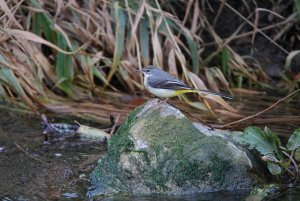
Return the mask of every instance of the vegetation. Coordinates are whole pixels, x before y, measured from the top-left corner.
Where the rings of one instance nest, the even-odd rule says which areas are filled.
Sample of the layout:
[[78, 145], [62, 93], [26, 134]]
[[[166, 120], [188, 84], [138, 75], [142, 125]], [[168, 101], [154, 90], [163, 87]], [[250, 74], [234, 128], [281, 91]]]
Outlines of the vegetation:
[[[239, 2], [231, 1], [161, 1], [157, 0], [145, 1], [126, 0], [122, 1], [58, 1], [32, 0], [14, 1], [2, 0], [0, 4], [0, 42], [0, 100], [34, 111], [46, 110], [59, 113], [69, 113], [103, 122], [109, 122], [108, 118], [109, 114], [121, 114], [122, 118], [139, 103], [132, 98], [125, 98], [127, 93], [133, 95], [143, 90], [142, 77], [134, 70], [150, 64], [159, 66], [197, 88], [219, 91], [223, 90], [230, 94], [261, 95], [257, 90], [274, 90], [280, 93], [287, 93], [299, 88], [299, 70], [295, 67], [299, 53], [299, 20], [300, 6], [298, 0], [285, 2], [274, 0], [261, 3], [249, 0]], [[199, 109], [210, 111], [210, 117], [203, 118], [209, 121], [217, 119], [220, 124], [250, 115], [238, 109], [238, 103], [233, 107], [222, 99], [208, 96], [199, 98], [195, 103], [183, 97], [190, 105]], [[285, 72], [274, 78], [266, 72], [274, 64]], [[274, 61], [266, 64], [267, 56]], [[300, 122], [294, 118], [291, 122]], [[274, 51], [278, 57], [273, 57]], [[197, 111], [196, 118], [200, 117]], [[277, 121], [283, 122], [283, 118]]]
[[[299, 111], [299, 99], [293, 99], [299, 91], [300, 67], [300, 0], [275, 0], [259, 1], [251, 0], [235, 1], [231, 0], [225, 1], [192, 0], [188, 1], [136, 0], [109, 1], [101, 0], [78, 1], [14, 0], [0, 0], [0, 107], [13, 106], [28, 112], [40, 113], [48, 111], [63, 114], [70, 114], [104, 123], [110, 123], [109, 116], [119, 114], [122, 122], [128, 113], [147, 98], [136, 95], [144, 90], [142, 83], [142, 76], [135, 71], [150, 64], [161, 67], [175, 76], [180, 78], [195, 88], [223, 91], [236, 97], [234, 101], [229, 103], [218, 97], [194, 95], [183, 98], [185, 105], [175, 100], [171, 102], [193, 117], [207, 123], [220, 124], [220, 128], [242, 129], [250, 125], [265, 125], [277, 131], [280, 136], [289, 137], [288, 143], [284, 145], [275, 133], [267, 128], [248, 127], [243, 135], [236, 137], [239, 141], [257, 150], [266, 162], [271, 173], [275, 175], [287, 173], [298, 181], [300, 160], [300, 132], [298, 128], [290, 137], [290, 130], [299, 127], [300, 120]], [[284, 98], [267, 98], [262, 96], [267, 93], [278, 95]], [[125, 139], [124, 143], [130, 146], [130, 142]], [[225, 167], [217, 167], [216, 171]], [[239, 99], [240, 95], [247, 98]], [[275, 107], [276, 111], [269, 112]], [[285, 105], [279, 104], [286, 101]], [[186, 103], [194, 108], [188, 107]]]
[[249, 127], [245, 129], [244, 134], [234, 137], [241, 143], [249, 145], [250, 148], [255, 149], [262, 155], [262, 160], [266, 161], [269, 170], [273, 175], [277, 175], [282, 173], [282, 169], [286, 170], [285, 173], [289, 173], [295, 180], [297, 182], [299, 178], [300, 156], [300, 129], [295, 130], [293, 134], [289, 138], [287, 144], [285, 145], [281, 142], [277, 135], [269, 129], [267, 127], [263, 130], [257, 127]]

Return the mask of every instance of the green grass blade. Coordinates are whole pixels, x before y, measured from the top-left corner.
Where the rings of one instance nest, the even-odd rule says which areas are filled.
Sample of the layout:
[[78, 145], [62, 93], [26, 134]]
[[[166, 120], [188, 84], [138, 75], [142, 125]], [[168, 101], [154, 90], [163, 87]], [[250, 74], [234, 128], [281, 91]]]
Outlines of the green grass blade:
[[298, 0], [294, 0], [296, 9], [297, 9], [298, 14], [298, 18], [300, 18], [300, 1]]
[[145, 18], [141, 20], [139, 28], [140, 30], [140, 35], [141, 51], [142, 61], [144, 66], [145, 66], [149, 65], [150, 61], [149, 46], [149, 30], [148, 32], [149, 24], [149, 20]]
[[41, 18], [41, 23], [45, 26], [43, 26], [45, 37], [48, 41], [54, 44], [56, 44], [57, 41], [56, 36], [56, 32], [54, 31], [53, 30], [54, 23], [50, 20], [48, 16], [47, 17], [45, 13]]
[[[197, 49], [197, 47], [196, 43], [190, 35], [190, 34], [185, 31], [186, 30], [181, 30], [181, 28], [175, 23], [170, 19], [167, 19], [164, 21], [165, 23], [162, 23], [160, 29], [166, 29], [165, 27], [166, 25], [164, 24], [167, 23], [171, 27], [177, 32], [182, 32], [183, 35], [188, 45], [189, 51], [190, 51], [190, 55], [192, 62], [192, 70], [195, 74], [199, 74], [199, 67], [200, 69], [199, 61], [199, 57]], [[168, 33], [167, 31], [164, 32]]]
[[229, 75], [228, 74], [228, 69], [229, 57], [229, 53], [227, 49], [225, 47], [221, 52], [221, 61], [222, 71], [225, 76]]
[[93, 77], [94, 73], [94, 64], [90, 56], [84, 55], [80, 55], [79, 57], [80, 65], [81, 65], [84, 72], [84, 75], [87, 76], [88, 79], [87, 82], [90, 83], [91, 87], [95, 86], [94, 85], [94, 75]]
[[37, 13], [33, 15], [32, 18], [32, 32], [40, 36], [42, 35], [42, 30], [41, 15], [38, 13]]
[[36, 13], [33, 18], [33, 32], [40, 36], [43, 36], [45, 39], [54, 44], [56, 44], [56, 34], [54, 30], [53, 32], [54, 23], [46, 14]]
[[104, 83], [105, 83], [106, 86], [109, 85], [109, 81], [108, 83], [107, 81], [100, 71], [96, 68], [94, 68], [94, 72], [93, 70], [94, 75], [98, 78]]
[[1, 83], [0, 86], [0, 101], [2, 101], [6, 99], [7, 95]]
[[107, 81], [109, 83], [112, 77], [115, 73], [116, 72], [121, 59], [124, 47], [125, 30], [126, 26], [127, 18], [123, 10], [123, 9], [118, 6], [118, 2], [117, 1], [114, 5], [115, 17], [116, 23], [115, 36], [116, 40], [114, 52], [113, 61], [111, 69], [108, 76]]
[[21, 97], [26, 104], [31, 107], [31, 109], [35, 111], [35, 107], [32, 102], [26, 94], [19, 82], [19, 81], [16, 77], [12, 70], [8, 68], [3, 68], [1, 69], [0, 70], [0, 79], [5, 85], [10, 87], [14, 92], [15, 93], [20, 97]]
[[7, 68], [4, 68], [0, 70], [0, 79], [7, 83], [18, 95], [22, 96], [26, 96], [26, 95], [23, 89], [19, 83], [19, 82], [15, 76], [12, 70]]
[[[72, 57], [71, 55], [67, 55], [60, 52], [58, 52], [56, 61], [55, 70], [57, 76], [59, 80], [64, 80], [64, 81], [58, 84], [58, 87], [65, 92], [68, 96], [72, 96], [72, 83], [74, 76], [74, 68], [73, 64]], [[69, 49], [67, 43], [65, 39], [61, 33], [57, 33], [57, 37], [58, 47], [60, 47], [62, 49]]]
[[199, 56], [197, 50], [197, 46], [194, 40], [187, 33], [183, 32], [183, 34], [185, 37], [187, 41], [189, 47], [191, 59], [192, 59], [192, 67], [193, 71], [195, 74], [199, 74], [199, 67], [200, 69], [199, 62]]
[[[50, 42], [54, 44], [56, 44], [56, 34], [54, 30], [53, 32], [54, 22], [50, 17], [49, 17], [47, 13], [35, 13], [33, 16], [32, 29], [33, 33], [38, 34], [36, 35], [42, 36], [42, 33], [44, 33], [44, 37]], [[31, 5], [34, 7], [39, 9], [43, 9], [42, 5], [37, 1], [35, 0], [31, 0]]]

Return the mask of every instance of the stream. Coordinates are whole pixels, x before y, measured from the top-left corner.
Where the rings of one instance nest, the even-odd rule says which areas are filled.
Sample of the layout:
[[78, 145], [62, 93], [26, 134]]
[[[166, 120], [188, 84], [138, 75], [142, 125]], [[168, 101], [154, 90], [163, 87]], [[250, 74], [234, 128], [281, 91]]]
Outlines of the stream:
[[[2, 109], [0, 112], [0, 200], [4, 201], [17, 200], [21, 201], [32, 200], [88, 200], [85, 195], [89, 186], [89, 175], [97, 162], [106, 152], [106, 145], [98, 142], [84, 140], [77, 137], [59, 138], [54, 138], [50, 136], [48, 143], [45, 143], [40, 124], [41, 120], [36, 116], [11, 112]], [[229, 201], [252, 200], [249, 191], [240, 192], [224, 192], [188, 195], [182, 196], [164, 196], [160, 195], [142, 196], [131, 196], [121, 195], [110, 197], [101, 197], [93, 200], [118, 201], [130, 200], [139, 201], [154, 201], [158, 200], [173, 201], [199, 201], [203, 200], [210, 201], [216, 200]], [[300, 194], [300, 188], [295, 188], [295, 190], [281, 197], [271, 198], [267, 200], [299, 200]], [[49, 121], [74, 123], [74, 119], [67, 118], [63, 119], [50, 117]], [[90, 125], [88, 121], [75, 120], [90, 126], [102, 127], [94, 124]]]

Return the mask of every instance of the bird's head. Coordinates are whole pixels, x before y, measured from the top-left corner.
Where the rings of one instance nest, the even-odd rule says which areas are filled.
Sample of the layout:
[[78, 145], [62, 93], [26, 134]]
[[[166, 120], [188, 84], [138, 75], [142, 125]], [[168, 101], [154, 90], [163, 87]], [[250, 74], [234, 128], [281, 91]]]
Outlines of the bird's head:
[[153, 66], [148, 66], [146, 67], [145, 67], [139, 70], [136, 71], [141, 72], [146, 76], [150, 76], [156, 73], [160, 73], [162, 70], [160, 68]]

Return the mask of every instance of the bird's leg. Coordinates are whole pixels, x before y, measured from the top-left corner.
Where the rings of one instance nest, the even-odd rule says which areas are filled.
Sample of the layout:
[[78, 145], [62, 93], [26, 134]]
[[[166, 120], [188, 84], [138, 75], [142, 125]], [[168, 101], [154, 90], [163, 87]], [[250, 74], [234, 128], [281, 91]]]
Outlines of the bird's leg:
[[168, 98], [166, 98], [156, 97], [160, 100], [159, 101], [166, 103], [168, 103], [167, 100], [168, 102]]

